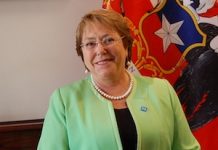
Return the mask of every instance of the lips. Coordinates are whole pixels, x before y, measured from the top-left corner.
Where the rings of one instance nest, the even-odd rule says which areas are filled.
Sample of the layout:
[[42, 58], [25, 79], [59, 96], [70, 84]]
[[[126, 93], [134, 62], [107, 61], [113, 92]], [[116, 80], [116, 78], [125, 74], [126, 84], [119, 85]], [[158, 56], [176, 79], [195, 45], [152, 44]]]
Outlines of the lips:
[[103, 65], [111, 61], [113, 61], [113, 59], [112, 58], [108, 58], [106, 59], [102, 59], [94, 62], [94, 64], [101, 65]]

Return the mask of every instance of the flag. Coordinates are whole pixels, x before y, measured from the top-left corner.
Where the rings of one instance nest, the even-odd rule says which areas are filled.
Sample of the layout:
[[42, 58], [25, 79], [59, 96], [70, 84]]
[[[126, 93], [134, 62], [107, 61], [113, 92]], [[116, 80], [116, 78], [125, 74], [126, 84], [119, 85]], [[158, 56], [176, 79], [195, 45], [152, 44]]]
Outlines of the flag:
[[[190, 126], [195, 136], [200, 143], [202, 150], [211, 150], [218, 149], [218, 130], [216, 129], [218, 125], [218, 77], [218, 54], [215, 53], [218, 49], [213, 50], [213, 45], [218, 48], [217, 44], [210, 44], [214, 41], [217, 43], [218, 27], [213, 25], [218, 21], [214, 14], [218, 14], [217, 4], [217, 0], [201, 1], [163, 0], [151, 0], [145, 1], [139, 0], [135, 1], [121, 0], [103, 0], [103, 8], [112, 9], [122, 14], [127, 21], [131, 30], [133, 38], [132, 59], [134, 66], [141, 75], [165, 78], [173, 85], [179, 97]], [[201, 18], [206, 16], [215, 19], [212, 23], [206, 24], [199, 21]], [[208, 11], [203, 8], [206, 6], [210, 7]], [[196, 14], [201, 11], [199, 16]]]
[[174, 0], [162, 1], [161, 3], [157, 3], [155, 7], [150, 1], [145, 1], [139, 0], [131, 2], [118, 0], [108, 1], [108, 0], [103, 3], [103, 8], [113, 9], [124, 15], [127, 19], [130, 25], [134, 39], [132, 53], [133, 57], [132, 58], [133, 62], [136, 66], [142, 75], [154, 76], [162, 78], [167, 78], [173, 85], [176, 80], [180, 74], [183, 69], [187, 64], [186, 60], [184, 59], [189, 50], [193, 47], [199, 46], [203, 44], [204, 37], [191, 16]]

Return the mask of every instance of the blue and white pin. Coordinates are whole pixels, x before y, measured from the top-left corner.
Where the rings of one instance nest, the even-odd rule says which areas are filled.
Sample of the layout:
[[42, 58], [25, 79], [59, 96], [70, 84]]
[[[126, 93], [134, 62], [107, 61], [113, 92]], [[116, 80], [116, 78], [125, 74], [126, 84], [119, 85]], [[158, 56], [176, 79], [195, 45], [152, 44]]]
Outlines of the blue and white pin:
[[144, 112], [147, 112], [148, 110], [149, 109], [145, 106], [141, 106], [140, 110]]

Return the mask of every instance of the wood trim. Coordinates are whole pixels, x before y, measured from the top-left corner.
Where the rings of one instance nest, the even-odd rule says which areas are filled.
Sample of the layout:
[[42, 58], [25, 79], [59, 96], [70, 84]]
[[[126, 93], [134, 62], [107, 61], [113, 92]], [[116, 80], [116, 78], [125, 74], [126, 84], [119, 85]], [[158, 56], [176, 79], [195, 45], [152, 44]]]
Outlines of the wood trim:
[[3, 150], [36, 150], [38, 142], [40, 137], [44, 119], [37, 119], [35, 120], [28, 120], [18, 121], [4, 122], [0, 122], [0, 149]]
[[35, 120], [30, 120], [18, 121], [4, 122], [0, 122], [0, 133], [3, 132], [17, 131], [22, 130], [26, 130], [41, 129], [42, 127], [43, 121], [45, 120], [41, 119], [37, 119]]

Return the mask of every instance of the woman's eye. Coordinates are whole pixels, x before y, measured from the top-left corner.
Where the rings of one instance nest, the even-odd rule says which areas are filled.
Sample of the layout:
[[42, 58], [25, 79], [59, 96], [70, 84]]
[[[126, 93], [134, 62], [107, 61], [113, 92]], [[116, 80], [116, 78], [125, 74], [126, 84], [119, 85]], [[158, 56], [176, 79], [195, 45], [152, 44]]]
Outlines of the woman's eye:
[[105, 44], [108, 45], [113, 43], [114, 42], [114, 38], [110, 37], [109, 37], [103, 40], [104, 45]]
[[86, 47], [91, 48], [96, 46], [98, 44], [95, 42], [89, 42], [85, 44]]

